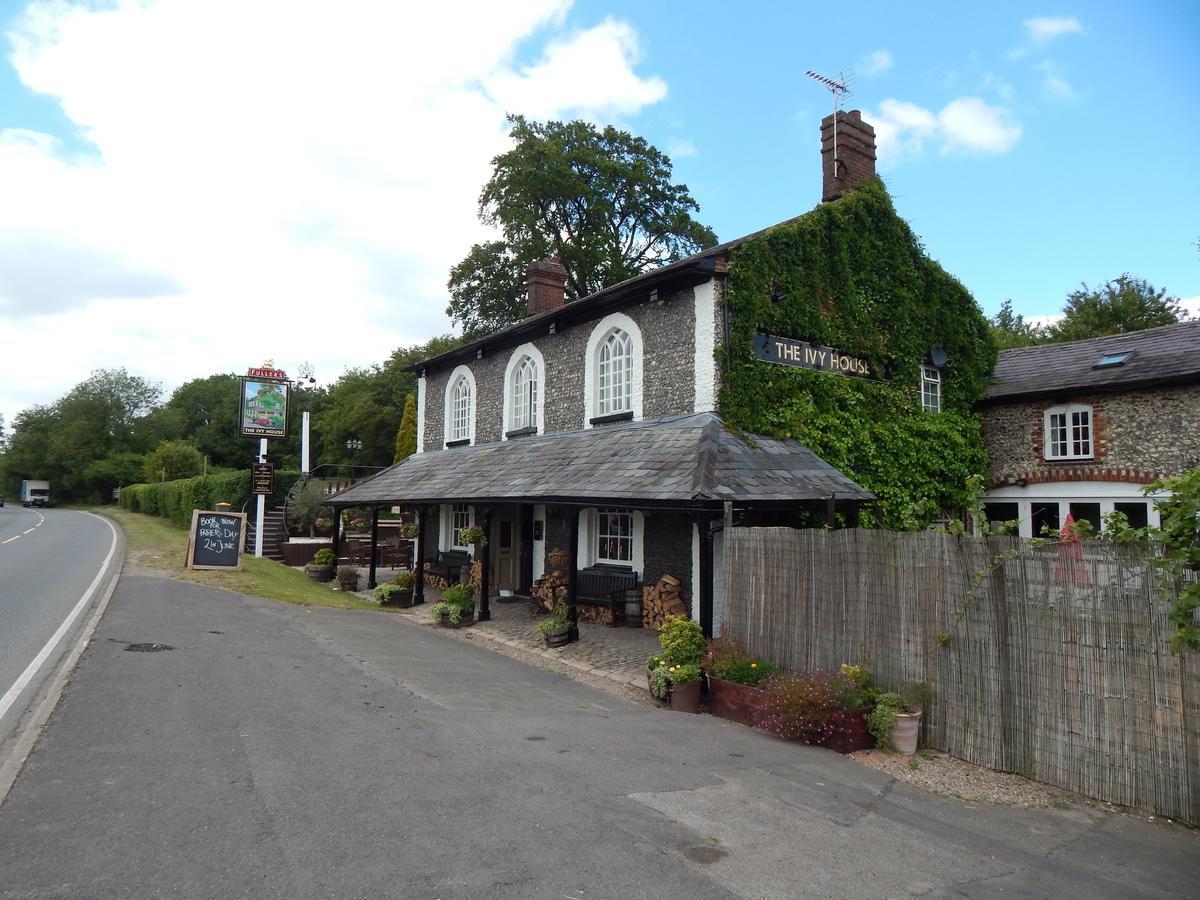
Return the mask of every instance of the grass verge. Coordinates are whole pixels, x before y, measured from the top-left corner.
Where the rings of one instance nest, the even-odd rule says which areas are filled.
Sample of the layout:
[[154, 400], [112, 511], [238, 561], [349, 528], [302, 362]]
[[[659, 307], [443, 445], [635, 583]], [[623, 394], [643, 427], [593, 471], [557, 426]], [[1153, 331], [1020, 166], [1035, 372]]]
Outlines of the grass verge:
[[113, 507], [103, 507], [89, 510], [117, 523], [126, 536], [126, 572], [150, 572], [244, 594], [296, 604], [354, 609], [385, 609], [378, 604], [353, 594], [344, 593], [310, 579], [303, 572], [269, 559], [258, 559], [249, 554], [243, 554], [241, 570], [195, 570], [186, 568], [184, 561], [188, 534], [166, 520]]

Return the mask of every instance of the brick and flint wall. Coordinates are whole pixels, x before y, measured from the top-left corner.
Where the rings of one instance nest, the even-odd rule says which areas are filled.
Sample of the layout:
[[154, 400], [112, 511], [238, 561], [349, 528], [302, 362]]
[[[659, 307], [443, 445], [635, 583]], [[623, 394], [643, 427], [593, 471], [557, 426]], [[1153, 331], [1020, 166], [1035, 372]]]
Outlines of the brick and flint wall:
[[[1113, 393], [1081, 394], [1065, 398], [1000, 404], [983, 409], [983, 437], [990, 461], [989, 475], [993, 487], [1023, 481], [1029, 484], [1074, 480], [1146, 483], [1166, 474], [1175, 474], [1200, 464], [1200, 384]], [[1044, 460], [1044, 426], [1046, 409], [1066, 403], [1086, 404], [1092, 408], [1093, 458], [1086, 460]]]

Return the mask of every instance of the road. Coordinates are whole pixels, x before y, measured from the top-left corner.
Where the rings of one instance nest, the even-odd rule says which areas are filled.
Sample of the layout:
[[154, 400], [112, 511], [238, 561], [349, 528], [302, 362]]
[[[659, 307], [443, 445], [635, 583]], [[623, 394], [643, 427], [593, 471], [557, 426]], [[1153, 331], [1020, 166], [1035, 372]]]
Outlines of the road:
[[792, 744], [713, 717], [680, 714], [624, 700], [385, 613], [289, 607], [148, 575], [124, 576], [47, 729], [0, 811], [0, 897], [469, 898], [603, 900], [607, 898], [795, 898], [970, 897], [1141, 898], [1189, 895], [1200, 845], [1193, 831], [1087, 809], [1035, 810], [978, 807], [921, 792], [829, 751]]
[[97, 586], [97, 577], [113, 552], [118, 535], [104, 519], [77, 510], [27, 509], [11, 502], [0, 508], [0, 745], [11, 732], [44, 678], [69, 644], [86, 611], [89, 592]]

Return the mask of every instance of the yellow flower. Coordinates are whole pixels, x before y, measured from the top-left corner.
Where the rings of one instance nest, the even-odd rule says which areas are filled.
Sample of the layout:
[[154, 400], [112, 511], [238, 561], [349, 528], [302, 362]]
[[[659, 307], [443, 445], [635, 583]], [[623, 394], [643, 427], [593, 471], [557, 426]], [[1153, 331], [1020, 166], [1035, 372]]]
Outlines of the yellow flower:
[[758, 667], [757, 664], [758, 663], [751, 663], [751, 667], [752, 669], [756, 669]]

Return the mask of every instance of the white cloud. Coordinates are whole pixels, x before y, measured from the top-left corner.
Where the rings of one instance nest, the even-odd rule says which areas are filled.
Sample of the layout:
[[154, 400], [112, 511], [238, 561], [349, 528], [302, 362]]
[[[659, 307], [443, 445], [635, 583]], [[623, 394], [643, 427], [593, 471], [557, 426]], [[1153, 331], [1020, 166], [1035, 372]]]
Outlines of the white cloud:
[[865, 61], [860, 62], [859, 66], [868, 77], [880, 74], [892, 68], [894, 64], [893, 56], [888, 50], [875, 50]]
[[1037, 43], [1043, 44], [1063, 35], [1082, 32], [1082, 25], [1075, 17], [1033, 17], [1023, 21], [1023, 25], [1029, 39]]
[[[382, 361], [396, 346], [447, 331], [445, 282], [448, 270], [485, 232], [476, 219], [477, 199], [494, 155], [508, 147], [504, 113], [595, 119], [634, 114], [667, 94], [661, 79], [639, 75], [637, 36], [627, 24], [610, 18], [586, 30], [561, 31], [570, 0], [479, 4], [460, 0], [420, 5], [344, 0], [336, 8], [281, 2], [119, 0], [115, 4], [74, 6], [52, 0], [35, 3], [9, 26], [12, 64], [27, 88], [55, 99], [95, 152], [71, 155], [51, 136], [13, 129], [0, 132], [0, 311], [6, 349], [0, 356], [0, 413], [8, 420], [23, 405], [54, 400], [95, 368], [121, 366], [170, 386], [215, 372], [239, 371], [270, 356], [286, 368], [309, 358], [323, 380], [332, 380], [347, 366]], [[47, 345], [58, 363], [47, 367]]]
[[665, 151], [669, 157], [673, 160], [686, 157], [692, 157], [697, 156], [699, 151], [691, 140], [684, 138], [670, 138], [666, 145]]
[[1073, 87], [1060, 73], [1056, 65], [1052, 61], [1046, 60], [1038, 64], [1036, 68], [1042, 73], [1042, 93], [1044, 97], [1054, 100], [1072, 100], [1076, 98], [1076, 93]]
[[1007, 112], [976, 97], [963, 97], [952, 101], [937, 113], [912, 103], [890, 99], [883, 101], [878, 112], [869, 116], [876, 129], [878, 155], [882, 163], [894, 162], [904, 157], [922, 154], [927, 142], [937, 144], [941, 154], [960, 153], [979, 155], [993, 155], [1007, 152], [1021, 136], [1022, 126], [1011, 119]]
[[1190, 319], [1200, 320], [1200, 295], [1184, 298], [1180, 298], [1179, 303]]

